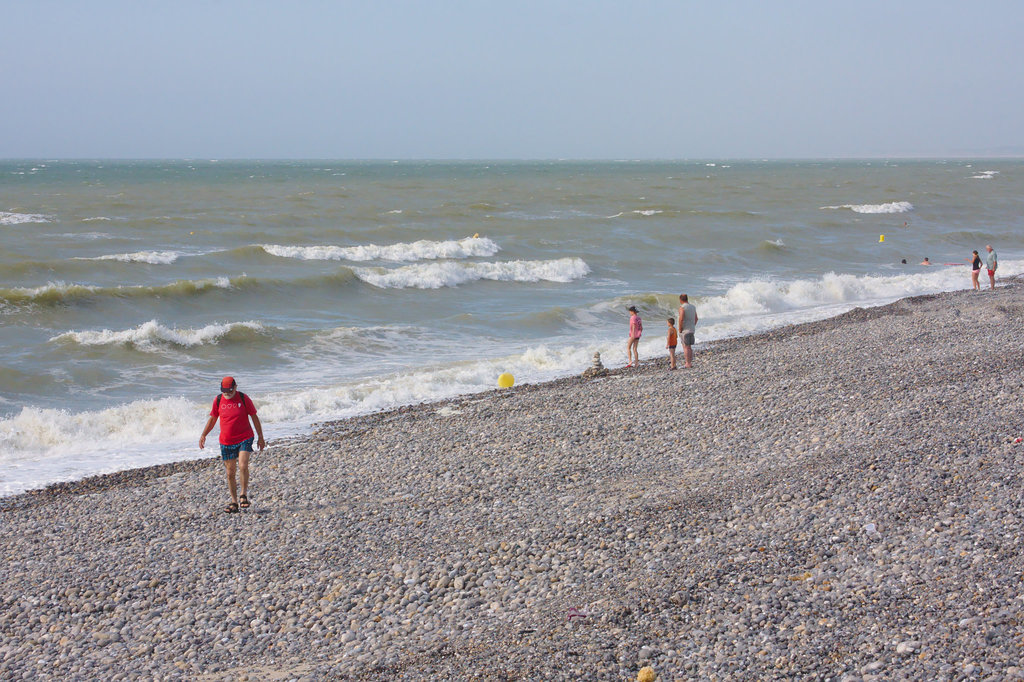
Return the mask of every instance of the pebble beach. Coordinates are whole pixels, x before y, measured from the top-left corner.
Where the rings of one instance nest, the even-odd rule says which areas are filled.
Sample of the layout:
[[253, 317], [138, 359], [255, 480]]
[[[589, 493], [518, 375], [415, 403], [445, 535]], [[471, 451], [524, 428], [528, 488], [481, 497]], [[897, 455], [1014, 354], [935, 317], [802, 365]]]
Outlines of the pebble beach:
[[[923, 296], [697, 348], [695, 368], [670, 372], [666, 357], [643, 357], [640, 368], [493, 391], [325, 424], [303, 440], [276, 441], [252, 458], [251, 510], [227, 516], [223, 465], [215, 458], [122, 472], [0, 499], [0, 679], [208, 680], [361, 679], [398, 680], [632, 680], [648, 667], [659, 680], [712, 679], [931, 680], [1024, 679], [1024, 457], [1022, 408], [1024, 309], [1021, 282], [1003, 280], [995, 291], [965, 291]], [[651, 319], [648, 334], [664, 333]]]

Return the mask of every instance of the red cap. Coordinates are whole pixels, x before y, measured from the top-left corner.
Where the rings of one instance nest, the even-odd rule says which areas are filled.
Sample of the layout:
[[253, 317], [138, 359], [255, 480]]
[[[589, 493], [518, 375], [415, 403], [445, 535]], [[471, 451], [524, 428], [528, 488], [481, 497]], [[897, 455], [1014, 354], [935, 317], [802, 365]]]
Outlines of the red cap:
[[221, 382], [221, 386], [222, 390], [226, 390], [235, 387], [236, 384], [234, 378], [231, 376], [225, 376]]

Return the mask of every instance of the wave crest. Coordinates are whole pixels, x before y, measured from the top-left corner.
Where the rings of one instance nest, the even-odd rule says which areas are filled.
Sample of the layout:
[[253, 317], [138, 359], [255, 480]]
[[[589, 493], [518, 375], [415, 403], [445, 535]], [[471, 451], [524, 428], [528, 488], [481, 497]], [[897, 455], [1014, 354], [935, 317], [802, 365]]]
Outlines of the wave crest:
[[196, 280], [180, 280], [169, 284], [152, 286], [129, 286], [107, 287], [59, 282], [53, 282], [37, 287], [0, 288], [0, 301], [15, 305], [38, 304], [56, 304], [74, 299], [106, 296], [115, 297], [172, 296], [189, 295], [216, 288], [231, 288], [234, 284], [227, 276], [214, 279]]
[[543, 281], [568, 282], [581, 278], [590, 272], [589, 266], [580, 258], [563, 258], [546, 261], [516, 261], [481, 263], [450, 262], [410, 265], [392, 269], [380, 268], [355, 268], [355, 274], [361, 281], [382, 288], [408, 288], [431, 289], [457, 286], [463, 283], [481, 280], [531, 282]]
[[420, 240], [415, 242], [386, 245], [369, 244], [349, 247], [329, 246], [306, 246], [262, 245], [262, 249], [275, 256], [305, 260], [335, 260], [364, 261], [379, 260], [399, 262], [426, 260], [492, 256], [501, 249], [492, 239], [468, 237], [460, 240], [433, 241], [429, 240]]
[[183, 347], [191, 347], [205, 345], [215, 345], [225, 340], [234, 340], [243, 341], [251, 338], [253, 334], [262, 334], [266, 331], [262, 324], [256, 321], [208, 325], [199, 329], [175, 329], [164, 326], [155, 319], [134, 328], [120, 331], [106, 329], [98, 331], [70, 331], [51, 338], [50, 342], [64, 342], [87, 346], [118, 345], [146, 349], [162, 345], [171, 345]]
[[6, 212], [0, 211], [0, 225], [14, 225], [28, 223], [46, 223], [51, 222], [51, 217], [40, 214], [28, 214], [13, 212]]
[[177, 261], [180, 256], [179, 252], [169, 251], [142, 251], [133, 253], [114, 254], [88, 258], [76, 258], [76, 260], [86, 260], [95, 261], [112, 260], [122, 262], [139, 262], [153, 264], [171, 264]]
[[760, 242], [757, 248], [761, 251], [774, 252], [779, 252], [784, 251], [788, 248], [782, 239], [778, 239], [774, 240], [764, 240]]
[[828, 210], [849, 209], [857, 213], [868, 214], [888, 214], [910, 212], [914, 207], [910, 202], [904, 201], [899, 201], [880, 204], [862, 204], [858, 205], [848, 204], [836, 206], [824, 206], [820, 208], [823, 210]]

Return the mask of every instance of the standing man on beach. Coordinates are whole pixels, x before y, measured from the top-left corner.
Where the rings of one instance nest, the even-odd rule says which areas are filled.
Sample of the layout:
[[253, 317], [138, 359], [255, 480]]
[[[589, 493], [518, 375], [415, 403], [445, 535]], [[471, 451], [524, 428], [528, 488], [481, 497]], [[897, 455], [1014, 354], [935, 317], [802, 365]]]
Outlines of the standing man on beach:
[[695, 342], [695, 330], [698, 319], [697, 311], [694, 305], [688, 302], [688, 294], [681, 294], [679, 297], [680, 304], [677, 317], [679, 324], [679, 331], [682, 336], [683, 351], [684, 357], [684, 368], [692, 368], [693, 358], [693, 352], [692, 347]]
[[[237, 390], [237, 385], [233, 377], [225, 376], [221, 383], [221, 394], [214, 400], [210, 415], [199, 441], [199, 448], [204, 450], [206, 437], [220, 418], [220, 435], [221, 457], [225, 464], [229, 490], [233, 501], [223, 510], [227, 513], [238, 513], [240, 508], [248, 508], [250, 504], [247, 494], [249, 476], [248, 465], [253, 449], [254, 434], [250, 424], [250, 417], [258, 438], [257, 444], [260, 451], [266, 447], [260, 420], [257, 415], [256, 409], [250, 398]], [[236, 468], [240, 471], [241, 493], [239, 497], [236, 480]]]
[[995, 286], [995, 273], [998, 265], [996, 253], [991, 245], [986, 245], [986, 252], [985, 260], [988, 274], [990, 281], [990, 289], [994, 290]]

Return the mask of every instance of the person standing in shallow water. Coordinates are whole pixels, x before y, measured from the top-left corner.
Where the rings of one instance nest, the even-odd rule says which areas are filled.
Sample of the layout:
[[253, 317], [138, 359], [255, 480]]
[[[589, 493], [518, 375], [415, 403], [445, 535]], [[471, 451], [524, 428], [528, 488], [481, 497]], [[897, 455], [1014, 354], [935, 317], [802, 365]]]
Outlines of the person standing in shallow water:
[[638, 343], [642, 333], [642, 322], [635, 306], [630, 306], [628, 309], [630, 313], [630, 318], [629, 337], [627, 345], [627, 368], [636, 366], [639, 367], [638, 348]]
[[694, 305], [688, 302], [688, 294], [681, 294], [679, 297], [680, 304], [677, 317], [679, 325], [679, 332], [682, 337], [684, 360], [684, 368], [692, 368], [693, 358], [693, 351], [692, 347], [695, 342], [695, 328], [698, 321], [698, 317], [696, 309]]
[[[253, 451], [254, 434], [250, 424], [250, 417], [258, 439], [257, 444], [260, 451], [266, 447], [262, 427], [254, 405], [249, 397], [237, 390], [237, 385], [232, 376], [225, 376], [221, 383], [221, 394], [214, 400], [210, 415], [199, 441], [199, 448], [204, 450], [206, 437], [220, 418], [220, 435], [221, 457], [225, 464], [229, 490], [232, 500], [223, 511], [236, 514], [240, 508], [247, 508], [251, 505], [247, 495], [249, 476], [249, 459]], [[241, 491], [239, 496], [235, 470], [239, 472]]]

